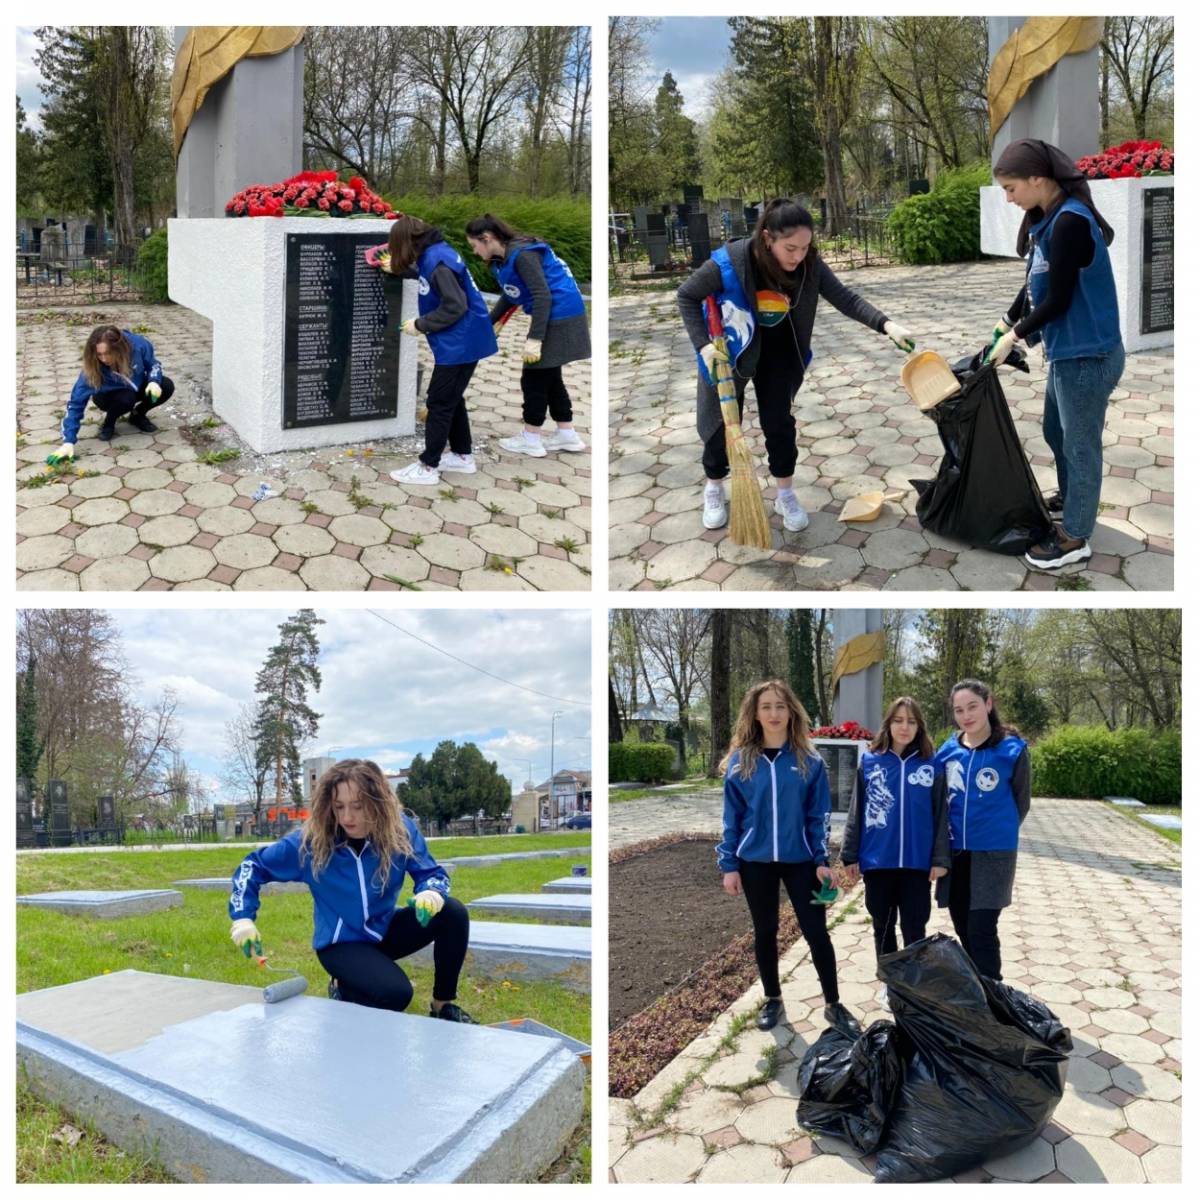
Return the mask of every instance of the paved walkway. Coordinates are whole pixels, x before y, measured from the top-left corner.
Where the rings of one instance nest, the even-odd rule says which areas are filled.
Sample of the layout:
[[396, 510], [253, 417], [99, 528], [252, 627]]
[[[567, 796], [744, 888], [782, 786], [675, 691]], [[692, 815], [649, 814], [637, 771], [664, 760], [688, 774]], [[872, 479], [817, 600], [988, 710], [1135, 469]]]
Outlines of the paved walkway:
[[[412, 461], [424, 444], [420, 436], [339, 449], [255, 455], [211, 411], [211, 325], [182, 307], [117, 304], [99, 308], [18, 314], [17, 570], [19, 588], [53, 590], [589, 590], [591, 453], [528, 459], [496, 450], [496, 439], [520, 429], [519, 348], [527, 323], [511, 321], [501, 336], [502, 353], [480, 365], [468, 394], [479, 469], [476, 475], [445, 474], [442, 489], [396, 485], [387, 472]], [[33, 489], [22, 484], [45, 474], [44, 458], [60, 444], [59, 421], [79, 370], [81, 346], [91, 328], [106, 321], [146, 332], [177, 389], [173, 401], [154, 414], [158, 434], [124, 433], [106, 445], [93, 437], [98, 410], [91, 406], [77, 448], [77, 475]], [[564, 369], [584, 440], [590, 440], [590, 363], [582, 362]], [[214, 466], [198, 461], [206, 452], [238, 448], [238, 458]], [[256, 503], [251, 497], [262, 482], [271, 485], [273, 496]], [[421, 361], [427, 382], [433, 362], [422, 338]]]
[[[610, 585], [615, 590], [677, 588], [692, 590], [1054, 590], [1063, 574], [1028, 571], [1020, 560], [970, 548], [921, 530], [915, 516], [916, 494], [908, 479], [934, 476], [943, 450], [934, 424], [918, 412], [898, 382], [903, 357], [890, 342], [821, 303], [813, 340], [814, 362], [795, 404], [800, 450], [795, 487], [812, 520], [806, 532], [785, 534], [776, 515], [774, 549], [762, 552], [733, 545], [725, 530], [703, 531], [700, 520], [702, 472], [695, 422], [695, 357], [679, 320], [672, 291], [610, 300]], [[1173, 566], [1173, 353], [1169, 350], [1131, 355], [1108, 415], [1102, 509], [1089, 563], [1065, 569], [1079, 588], [1102, 590], [1170, 590]], [[1022, 264], [1006, 260], [938, 267], [874, 268], [845, 273], [846, 283], [913, 331], [920, 347], [936, 350], [953, 362], [981, 344], [1022, 283]], [[1040, 435], [1046, 371], [1040, 352], [1034, 350], [1028, 376], [1005, 370], [1001, 378], [1025, 449], [1043, 489], [1055, 490], [1052, 456]], [[846, 525], [835, 518], [847, 496], [898, 487], [906, 496], [870, 525]], [[755, 415], [751, 443], [760, 472], [765, 474], [765, 454]]]
[[[958, 1178], [964, 1181], [1079, 1182], [1179, 1182], [1181, 1178], [1181, 854], [1179, 848], [1099, 804], [1036, 798], [1022, 834], [1014, 903], [1000, 919], [1005, 979], [1045, 1000], [1071, 1030], [1074, 1041], [1066, 1092], [1049, 1126], [1028, 1148]], [[821, 1031], [821, 996], [802, 940], [781, 963], [787, 1023], [768, 1033], [744, 1030], [725, 1051], [719, 1045], [736, 1017], [756, 1011], [762, 990], [755, 986], [630, 1101], [610, 1100], [609, 1177], [616, 1182], [869, 1183], [871, 1166], [839, 1139], [807, 1136], [795, 1121], [798, 1063]], [[835, 915], [856, 898], [861, 904], [833, 932], [843, 1000], [865, 1024], [884, 1015], [875, 1002], [874, 946], [858, 888], [834, 910]], [[713, 830], [710, 799], [697, 807], [695, 828]], [[929, 932], [953, 932], [946, 912], [935, 908]], [[774, 1050], [776, 1067], [767, 1081], [742, 1089], [763, 1073]], [[613, 807], [614, 815], [643, 801]]]

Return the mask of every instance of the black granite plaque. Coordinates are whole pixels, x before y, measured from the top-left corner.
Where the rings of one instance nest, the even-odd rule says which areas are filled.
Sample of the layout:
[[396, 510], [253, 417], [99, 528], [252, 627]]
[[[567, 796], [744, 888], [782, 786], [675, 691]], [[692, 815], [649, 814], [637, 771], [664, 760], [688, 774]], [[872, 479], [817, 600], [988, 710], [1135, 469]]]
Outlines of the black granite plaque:
[[1147, 334], [1174, 330], [1173, 304], [1173, 268], [1174, 264], [1173, 243], [1173, 188], [1148, 188], [1143, 193], [1142, 290], [1140, 333]]
[[824, 761], [829, 782], [831, 799], [831, 811], [837, 813], [848, 812], [854, 788], [859, 758], [859, 743], [847, 740], [843, 742], [823, 741], [816, 743], [814, 747]]
[[32, 806], [32, 791], [29, 780], [25, 778], [17, 778], [16, 785], [17, 848], [27, 848], [35, 845]]
[[70, 818], [66, 782], [61, 780], [48, 780], [47, 785], [47, 797], [49, 813], [49, 827], [51, 844], [57, 846], [69, 845], [71, 840], [70, 831]]
[[402, 280], [366, 264], [363, 251], [384, 241], [380, 234], [310, 234], [288, 235], [285, 295], [284, 381], [282, 427], [288, 429], [388, 418], [397, 416]]
[[114, 797], [110, 795], [103, 795], [98, 797], [99, 825], [104, 828], [111, 828], [115, 826], [115, 810]]

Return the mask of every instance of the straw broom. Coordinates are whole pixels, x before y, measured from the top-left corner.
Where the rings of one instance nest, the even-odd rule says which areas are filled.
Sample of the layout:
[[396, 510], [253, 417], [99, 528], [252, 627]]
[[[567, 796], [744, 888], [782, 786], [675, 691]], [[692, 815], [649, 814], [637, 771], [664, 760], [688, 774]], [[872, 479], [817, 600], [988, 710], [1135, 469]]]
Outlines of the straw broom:
[[764, 500], [755, 474], [750, 448], [742, 430], [741, 419], [723, 326], [715, 298], [709, 295], [704, 302], [709, 335], [718, 353], [714, 362], [718, 393], [726, 437], [726, 448], [732, 476], [729, 532], [732, 542], [765, 550], [771, 548], [771, 535]]

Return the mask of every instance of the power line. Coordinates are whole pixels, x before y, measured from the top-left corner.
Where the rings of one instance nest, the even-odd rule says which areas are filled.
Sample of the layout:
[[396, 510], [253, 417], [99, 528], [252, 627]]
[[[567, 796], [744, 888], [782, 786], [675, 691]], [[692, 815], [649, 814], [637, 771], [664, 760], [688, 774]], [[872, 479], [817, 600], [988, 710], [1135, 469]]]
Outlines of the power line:
[[586, 707], [590, 707], [590, 701], [582, 701], [548, 694], [504, 678], [455, 655], [435, 644], [428, 641], [409, 630], [396, 624], [375, 610], [366, 610], [391, 627], [452, 660], [496, 681], [540, 697], [561, 703], [566, 703]]

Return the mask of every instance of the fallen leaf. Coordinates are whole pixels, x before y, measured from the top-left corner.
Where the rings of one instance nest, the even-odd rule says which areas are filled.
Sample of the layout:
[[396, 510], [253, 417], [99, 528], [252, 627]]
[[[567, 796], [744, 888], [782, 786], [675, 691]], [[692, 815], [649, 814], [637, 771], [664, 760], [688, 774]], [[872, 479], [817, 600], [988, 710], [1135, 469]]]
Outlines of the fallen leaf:
[[69, 1147], [73, 1147], [84, 1137], [84, 1131], [68, 1123], [51, 1135], [53, 1140]]

